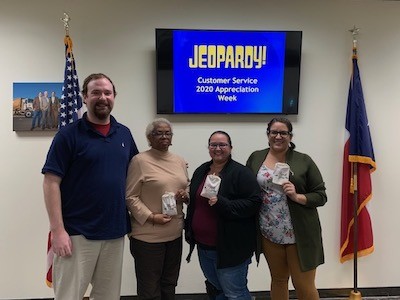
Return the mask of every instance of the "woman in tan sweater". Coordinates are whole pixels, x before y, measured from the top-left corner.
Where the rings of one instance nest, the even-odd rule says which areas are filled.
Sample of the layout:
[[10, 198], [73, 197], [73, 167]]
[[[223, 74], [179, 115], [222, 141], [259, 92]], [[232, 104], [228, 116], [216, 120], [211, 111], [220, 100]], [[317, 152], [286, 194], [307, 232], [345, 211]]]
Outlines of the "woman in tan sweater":
[[151, 148], [136, 155], [132, 160], [128, 170], [126, 199], [131, 218], [132, 231], [130, 235], [130, 247], [131, 253], [135, 260], [135, 269], [137, 281], [137, 293], [139, 299], [160, 299], [165, 300], [174, 299], [179, 274], [182, 251], [182, 234], [184, 219], [182, 210], [184, 202], [188, 201], [188, 188], [189, 180], [187, 170], [187, 165], [183, 158], [168, 151], [173, 135], [171, 123], [162, 117], [150, 123], [146, 129], [146, 136]]

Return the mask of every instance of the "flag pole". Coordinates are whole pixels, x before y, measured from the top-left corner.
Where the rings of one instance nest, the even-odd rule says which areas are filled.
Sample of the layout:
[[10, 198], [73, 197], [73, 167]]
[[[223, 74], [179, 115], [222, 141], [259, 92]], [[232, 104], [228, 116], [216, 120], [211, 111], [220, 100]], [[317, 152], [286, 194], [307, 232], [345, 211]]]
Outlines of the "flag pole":
[[353, 253], [354, 257], [353, 264], [353, 280], [354, 284], [353, 289], [350, 294], [349, 299], [354, 300], [362, 299], [361, 293], [358, 290], [358, 270], [357, 266], [358, 266], [357, 262], [358, 244], [358, 218], [357, 214], [358, 208], [358, 162], [352, 163], [353, 173], [353, 187], [354, 191], [353, 198], [353, 209], [354, 207], [353, 214], [354, 221], [353, 228]]
[[[350, 300], [357, 300], [362, 299], [361, 293], [358, 290], [358, 271], [357, 264], [358, 242], [358, 192], [358, 162], [353, 162], [355, 163], [351, 163], [352, 167], [352, 178], [353, 192], [354, 190], [353, 197], [353, 216], [354, 220], [353, 229], [353, 253], [354, 257], [353, 264], [353, 281], [354, 285], [349, 297]], [[359, 32], [359, 28], [354, 27], [348, 31], [352, 32], [353, 42], [353, 58], [357, 58], [357, 41], [356, 37]]]

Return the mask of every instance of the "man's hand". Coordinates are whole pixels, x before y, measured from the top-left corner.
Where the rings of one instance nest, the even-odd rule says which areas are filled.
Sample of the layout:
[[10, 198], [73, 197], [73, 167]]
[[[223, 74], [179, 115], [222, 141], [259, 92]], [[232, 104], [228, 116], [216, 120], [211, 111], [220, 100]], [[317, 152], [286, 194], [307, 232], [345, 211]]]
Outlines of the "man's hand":
[[66, 231], [65, 230], [61, 230], [57, 232], [51, 232], [51, 242], [53, 250], [54, 253], [59, 256], [63, 257], [72, 255], [72, 243], [70, 237]]

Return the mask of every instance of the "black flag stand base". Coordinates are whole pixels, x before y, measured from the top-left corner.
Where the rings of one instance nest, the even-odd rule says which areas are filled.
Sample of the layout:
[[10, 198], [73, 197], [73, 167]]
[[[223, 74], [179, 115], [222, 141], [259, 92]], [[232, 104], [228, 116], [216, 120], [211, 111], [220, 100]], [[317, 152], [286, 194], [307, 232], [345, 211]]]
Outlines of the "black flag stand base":
[[349, 298], [349, 300], [358, 300], [362, 299], [361, 294], [360, 292], [351, 291]]

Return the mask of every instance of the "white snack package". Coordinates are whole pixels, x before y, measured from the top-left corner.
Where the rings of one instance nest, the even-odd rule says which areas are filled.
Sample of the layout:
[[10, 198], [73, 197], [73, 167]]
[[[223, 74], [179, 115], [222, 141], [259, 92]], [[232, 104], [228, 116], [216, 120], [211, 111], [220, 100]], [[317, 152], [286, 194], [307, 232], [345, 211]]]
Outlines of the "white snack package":
[[177, 215], [177, 208], [175, 196], [175, 193], [171, 192], [165, 192], [162, 196], [162, 213], [170, 216]]
[[209, 199], [213, 197], [213, 196], [217, 196], [219, 190], [221, 179], [219, 176], [212, 174], [208, 175], [207, 175], [203, 188], [200, 194], [202, 196]]
[[272, 182], [276, 184], [281, 185], [285, 182], [289, 180], [290, 168], [290, 167], [288, 164], [279, 162], [275, 164], [275, 168], [273, 173]]

